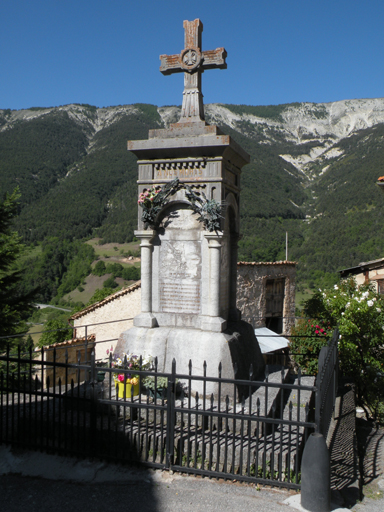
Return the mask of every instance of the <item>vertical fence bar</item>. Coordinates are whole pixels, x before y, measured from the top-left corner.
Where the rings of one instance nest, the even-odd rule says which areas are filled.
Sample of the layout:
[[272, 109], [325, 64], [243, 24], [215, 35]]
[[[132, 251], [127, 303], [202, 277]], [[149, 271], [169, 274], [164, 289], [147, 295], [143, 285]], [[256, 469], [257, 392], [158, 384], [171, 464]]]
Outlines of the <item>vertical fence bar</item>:
[[206, 413], [206, 382], [207, 364], [204, 359], [203, 368], [203, 391], [202, 398], [203, 404], [202, 411], [201, 434], [201, 453], [202, 461], [204, 461], [206, 453], [205, 438], [205, 434], [208, 429], [208, 418], [205, 413]]
[[30, 346], [28, 351], [29, 353], [29, 366], [28, 379], [29, 385], [29, 404], [28, 425], [29, 425], [28, 432], [28, 443], [30, 447], [32, 444], [32, 427], [31, 429], [32, 423], [32, 393], [33, 389], [32, 366], [32, 346]]
[[220, 451], [221, 435], [223, 428], [223, 422], [221, 416], [221, 379], [222, 365], [220, 361], [218, 368], [218, 376], [219, 380], [218, 385], [218, 403], [217, 408], [218, 412], [217, 421], [217, 443], [216, 464], [216, 471], [220, 471]]
[[90, 410], [90, 453], [93, 457], [96, 453], [96, 441], [97, 419], [97, 413], [96, 409], [97, 405], [97, 392], [96, 387], [97, 383], [96, 374], [95, 349], [94, 347], [91, 352], [90, 364], [91, 368], [91, 380], [90, 399], [91, 397]]
[[[55, 433], [56, 417], [56, 372], [57, 354], [56, 347], [54, 347], [53, 354], [53, 371], [52, 392], [52, 398], [53, 396], [52, 405], [52, 445], [53, 451], [55, 448], [55, 439], [56, 431]], [[48, 420], [49, 422], [49, 418], [48, 416]]]
[[[232, 474], [235, 474], [236, 456], [236, 437], [237, 439], [236, 430], [236, 415], [237, 405], [236, 407], [237, 399], [237, 394], [236, 383], [234, 379], [233, 384], [233, 408], [232, 431]], [[234, 374], [236, 380], [236, 375], [238, 370], [237, 365], [235, 362], [234, 369]]]
[[175, 421], [175, 402], [176, 366], [176, 362], [175, 357], [172, 361], [172, 370], [170, 379], [168, 380], [167, 399], [168, 397], [167, 412], [167, 427], [168, 432], [166, 438], [166, 452], [167, 456], [166, 461], [167, 468], [171, 468], [174, 463], [174, 443]]
[[18, 345], [17, 352], [17, 404], [17, 439], [18, 445], [20, 442], [20, 419], [21, 415], [20, 406], [20, 395], [21, 373], [21, 349], [20, 345]]

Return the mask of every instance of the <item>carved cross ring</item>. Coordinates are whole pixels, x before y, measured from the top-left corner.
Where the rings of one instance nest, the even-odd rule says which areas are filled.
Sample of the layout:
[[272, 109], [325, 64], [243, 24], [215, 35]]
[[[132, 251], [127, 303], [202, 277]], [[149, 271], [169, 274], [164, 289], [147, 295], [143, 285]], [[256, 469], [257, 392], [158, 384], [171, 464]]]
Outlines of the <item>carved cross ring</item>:
[[202, 56], [200, 50], [197, 48], [191, 47], [183, 50], [180, 55], [180, 63], [182, 68], [187, 71], [191, 72], [198, 68], [202, 61]]

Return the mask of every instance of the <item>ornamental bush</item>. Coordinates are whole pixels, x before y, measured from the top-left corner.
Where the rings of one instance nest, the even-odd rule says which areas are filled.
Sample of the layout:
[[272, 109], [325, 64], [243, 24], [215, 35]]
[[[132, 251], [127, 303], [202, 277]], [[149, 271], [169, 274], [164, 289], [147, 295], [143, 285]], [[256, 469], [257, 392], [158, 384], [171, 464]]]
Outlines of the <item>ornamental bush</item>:
[[[379, 294], [375, 292], [371, 284], [357, 285], [353, 278], [343, 281], [329, 290], [319, 291], [305, 304], [304, 310], [306, 314], [310, 311], [313, 316], [326, 322], [331, 329], [338, 327], [339, 331], [339, 348], [340, 368], [344, 375], [353, 378], [355, 384], [357, 403], [361, 406], [376, 419], [380, 416], [383, 408], [384, 384], [384, 298]], [[301, 345], [308, 350], [315, 338], [302, 338]]]
[[332, 334], [331, 326], [329, 321], [312, 319], [300, 319], [298, 323], [292, 328], [289, 346], [292, 358], [297, 366], [300, 367], [304, 374], [316, 375], [318, 371], [318, 358], [321, 348], [327, 345], [329, 338]]

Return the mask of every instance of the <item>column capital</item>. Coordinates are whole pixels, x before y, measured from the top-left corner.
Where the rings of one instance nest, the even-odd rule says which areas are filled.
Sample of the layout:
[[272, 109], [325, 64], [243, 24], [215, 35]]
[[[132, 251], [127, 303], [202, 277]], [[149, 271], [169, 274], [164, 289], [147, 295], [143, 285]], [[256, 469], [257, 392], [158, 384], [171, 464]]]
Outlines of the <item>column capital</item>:
[[221, 243], [223, 239], [227, 236], [222, 232], [214, 232], [204, 231], [203, 234], [206, 239], [207, 239], [209, 247], [212, 248], [220, 248], [222, 244]]
[[140, 241], [142, 246], [143, 245], [150, 245], [152, 240], [157, 233], [155, 230], [136, 230], [135, 229], [134, 234]]

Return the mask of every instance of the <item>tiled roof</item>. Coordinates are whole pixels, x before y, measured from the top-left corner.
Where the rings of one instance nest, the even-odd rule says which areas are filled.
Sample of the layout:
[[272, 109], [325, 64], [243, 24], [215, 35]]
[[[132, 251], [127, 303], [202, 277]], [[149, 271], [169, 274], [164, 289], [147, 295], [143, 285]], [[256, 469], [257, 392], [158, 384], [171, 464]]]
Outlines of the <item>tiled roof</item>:
[[384, 267], [384, 258], [379, 259], [366, 262], [360, 262], [357, 266], [345, 269], [339, 270], [338, 272], [340, 273], [341, 277], [346, 277], [350, 275], [358, 274], [366, 270], [372, 270], [382, 268]]
[[276, 262], [238, 262], [237, 265], [240, 266], [258, 266], [267, 265], [271, 266], [282, 265], [293, 265], [293, 266], [297, 264], [297, 262], [291, 261], [278, 261]]
[[[74, 345], [85, 342], [85, 336], [81, 338], [75, 338], [60, 343], [50, 344], [52, 345], [47, 345], [43, 347], [45, 350], [49, 349], [71, 345]], [[87, 341], [90, 342], [95, 342], [96, 339], [95, 334], [91, 334], [87, 336]]]
[[134, 291], [141, 287], [141, 281], [138, 281], [132, 285], [113, 294], [108, 296], [103, 300], [89, 306], [71, 316], [70, 319], [76, 320], [76, 319], [80, 318], [88, 313], [97, 309], [102, 306]]

